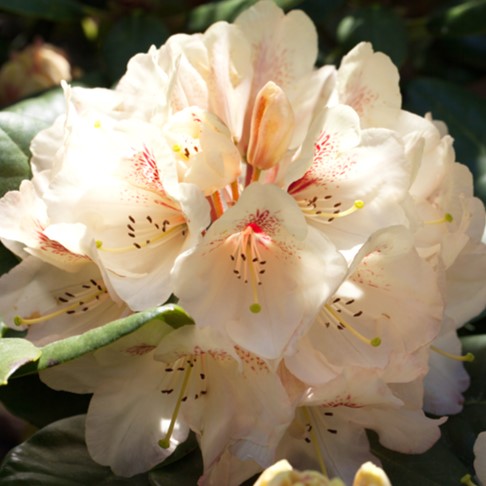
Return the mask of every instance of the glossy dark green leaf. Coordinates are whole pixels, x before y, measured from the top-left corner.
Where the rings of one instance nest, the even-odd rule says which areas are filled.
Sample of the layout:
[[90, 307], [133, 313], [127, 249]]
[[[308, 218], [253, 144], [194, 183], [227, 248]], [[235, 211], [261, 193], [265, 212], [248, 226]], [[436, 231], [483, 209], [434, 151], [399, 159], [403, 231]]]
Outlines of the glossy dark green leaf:
[[458, 161], [468, 165], [475, 177], [475, 190], [477, 195], [486, 201], [486, 140], [484, 135], [486, 131], [486, 101], [481, 99], [472, 93], [454, 84], [437, 79], [429, 78], [418, 78], [408, 83], [405, 88], [405, 108], [421, 115], [431, 112], [434, 119], [442, 120], [446, 123], [451, 134], [454, 138], [454, 145], [456, 152], [456, 157]]
[[[194, 322], [179, 306], [172, 304], [162, 306], [146, 310], [112, 322], [86, 332], [82, 334], [51, 343], [41, 348], [41, 354], [39, 360], [34, 364], [26, 366], [19, 371], [16, 376], [32, 373], [69, 361], [105, 346], [135, 331], [155, 319], [161, 320], [175, 328]], [[0, 368], [0, 373], [4, 372]]]
[[19, 263], [19, 259], [12, 253], [2, 244], [0, 242], [0, 276], [6, 273]]
[[105, 37], [102, 46], [102, 52], [108, 75], [113, 83], [124, 74], [129, 59], [134, 55], [141, 52], [146, 52], [151, 45], [159, 46], [163, 44], [169, 35], [169, 31], [163, 22], [159, 19], [155, 17], [143, 14], [137, 14], [120, 18], [116, 23], [112, 25]]
[[25, 339], [19, 338], [0, 338], [0, 386], [4, 385], [8, 382], [8, 378], [19, 368], [23, 365], [30, 362], [37, 361], [41, 354], [41, 350]]
[[343, 53], [347, 52], [360, 42], [365, 41], [372, 42], [374, 50], [383, 52], [390, 56], [393, 62], [398, 66], [402, 64], [407, 56], [408, 44], [407, 33], [403, 19], [392, 10], [381, 6], [377, 5], [375, 6], [362, 8], [357, 10], [343, 19], [338, 26], [337, 31], [337, 39], [341, 46]]
[[471, 473], [463, 462], [459, 460], [443, 439], [436, 443], [430, 450], [423, 454], [413, 455], [402, 454], [386, 449], [379, 444], [375, 436], [370, 433], [371, 452], [381, 460], [384, 469], [394, 486], [443, 486], [456, 484], [460, 484], [460, 479], [466, 474]]
[[12, 13], [55, 21], [73, 21], [78, 20], [85, 14], [81, 3], [75, 0], [0, 0], [0, 9]]
[[84, 440], [84, 416], [75, 416], [55, 422], [37, 432], [25, 442], [12, 450], [5, 459], [0, 468], [0, 483], [4, 486], [25, 484], [31, 486], [43, 485], [58, 486], [115, 485], [145, 486], [150, 484], [146, 475], [140, 475], [130, 478], [120, 478], [115, 476], [108, 467], [102, 466], [94, 462], [89, 455]]
[[35, 426], [40, 428], [60, 419], [84, 413], [87, 411], [91, 395], [83, 395], [53, 390], [41, 382], [38, 375], [31, 375], [18, 378], [10, 381], [7, 386], [0, 387], [0, 402], [11, 412], [16, 416], [26, 421]]
[[4, 112], [0, 112], [0, 196], [11, 190], [17, 189], [22, 180], [30, 177], [30, 169], [29, 160], [30, 156], [29, 147], [30, 142], [34, 135], [46, 125], [36, 119], [14, 113]]
[[9, 453], [0, 467], [0, 484], [5, 485], [29, 484], [29, 486], [46, 485], [52, 486], [125, 485], [144, 486], [148, 485], [179, 486], [194, 486], [202, 473], [202, 458], [193, 435], [176, 449], [166, 464], [163, 463], [152, 471], [129, 478], [116, 477], [110, 469], [94, 462], [89, 455], [84, 439], [85, 429], [85, 415], [78, 415], [57, 421], [40, 430], [25, 442], [15, 448]]
[[181, 460], [168, 464], [167, 466], [159, 467], [151, 471], [148, 475], [151, 485], [156, 486], [191, 486], [197, 484], [198, 478], [202, 475], [203, 469], [202, 457], [199, 449], [194, 449], [186, 455]]
[[60, 114], [64, 113], [66, 109], [66, 103], [63, 91], [61, 88], [54, 88], [39, 95], [21, 101], [5, 108], [4, 111], [11, 112], [27, 117], [27, 119], [35, 119], [45, 127], [50, 126]]
[[470, 1], [462, 2], [439, 12], [431, 17], [429, 22], [428, 27], [432, 33], [437, 34], [451, 36], [456, 36], [482, 34], [486, 33], [486, 0], [472, 0]]

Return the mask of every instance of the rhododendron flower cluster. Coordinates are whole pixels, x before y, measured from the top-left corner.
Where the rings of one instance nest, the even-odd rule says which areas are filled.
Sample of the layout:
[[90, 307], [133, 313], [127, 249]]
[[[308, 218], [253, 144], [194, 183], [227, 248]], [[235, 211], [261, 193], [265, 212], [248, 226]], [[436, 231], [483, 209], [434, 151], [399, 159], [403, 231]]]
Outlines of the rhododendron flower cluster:
[[156, 321], [91, 354], [42, 372], [40, 377], [52, 388], [93, 394], [86, 421], [86, 442], [92, 458], [122, 476], [132, 476], [160, 464], [193, 430], [201, 446], [204, 468], [200, 484], [239, 484], [284, 457], [297, 469], [315, 469], [350, 484], [360, 465], [372, 459], [365, 429], [375, 430], [383, 446], [405, 453], [421, 453], [436, 443], [444, 418], [428, 419], [423, 410], [439, 416], [459, 412], [468, 382], [456, 330], [485, 307], [486, 298], [486, 246], [481, 241], [485, 224], [484, 206], [472, 194], [472, 175], [457, 161], [444, 124], [402, 110], [398, 71], [388, 57], [362, 42], [344, 57], [340, 66], [315, 67], [318, 41], [312, 21], [298, 10], [285, 14], [272, 1], [262, 0], [231, 23], [219, 22], [200, 35], [174, 35], [164, 45], [133, 57], [117, 87], [111, 90], [64, 86], [67, 113], [35, 137], [31, 145], [33, 178], [0, 200], [1, 241], [23, 261], [0, 281], [0, 311], [6, 323], [26, 329], [28, 339], [39, 345], [77, 334], [175, 298], [195, 322], [177, 329]]

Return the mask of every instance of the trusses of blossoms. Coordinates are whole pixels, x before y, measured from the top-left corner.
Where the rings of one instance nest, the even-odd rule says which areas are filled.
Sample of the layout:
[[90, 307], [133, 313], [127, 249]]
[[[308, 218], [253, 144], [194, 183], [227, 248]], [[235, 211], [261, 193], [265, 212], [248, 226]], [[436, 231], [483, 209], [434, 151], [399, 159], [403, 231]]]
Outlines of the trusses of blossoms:
[[27, 338], [39, 343], [76, 334], [130, 312], [161, 304], [174, 294], [195, 320], [195, 325], [173, 331], [154, 323], [110, 346], [41, 374], [52, 387], [93, 395], [87, 418], [87, 445], [94, 459], [126, 477], [143, 472], [169, 456], [191, 429], [196, 433], [205, 465], [200, 484], [238, 484], [283, 456], [296, 459], [295, 467], [326, 467], [348, 481], [370, 456], [365, 428], [375, 429], [385, 446], [407, 453], [423, 452], [438, 439], [441, 420], [426, 419], [423, 407], [440, 415], [459, 411], [467, 380], [455, 330], [485, 306], [484, 206], [473, 197], [470, 171], [456, 161], [451, 140], [440, 123], [402, 111], [398, 72], [388, 57], [362, 42], [344, 57], [339, 69], [327, 65], [316, 70], [317, 38], [312, 22], [300, 10], [285, 14], [272, 1], [262, 0], [231, 23], [218, 22], [202, 34], [173, 36], [162, 47], [134, 56], [115, 90], [65, 87], [67, 111], [53, 126], [37, 135], [32, 144], [34, 178], [0, 200], [1, 241], [24, 261], [0, 280], [2, 318], [29, 326]]

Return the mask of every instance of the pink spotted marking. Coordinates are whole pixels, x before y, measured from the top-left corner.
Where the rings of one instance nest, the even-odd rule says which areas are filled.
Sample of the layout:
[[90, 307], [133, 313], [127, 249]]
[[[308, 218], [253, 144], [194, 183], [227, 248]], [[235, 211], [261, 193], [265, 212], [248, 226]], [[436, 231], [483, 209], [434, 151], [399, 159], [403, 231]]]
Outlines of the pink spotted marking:
[[136, 152], [132, 158], [132, 169], [131, 176], [133, 177], [135, 184], [150, 190], [154, 190], [163, 194], [165, 194], [164, 188], [156, 161], [154, 155], [148, 147], [144, 146], [143, 150]]
[[325, 403], [321, 405], [321, 408], [335, 408], [339, 407], [358, 408], [362, 408], [364, 405], [358, 403], [353, 400], [351, 395], [348, 394], [347, 396], [343, 397], [338, 397], [335, 399], [331, 401]]
[[350, 91], [346, 99], [345, 103], [349, 105], [362, 117], [365, 113], [366, 109], [374, 103], [378, 99], [378, 95], [367, 87], [357, 83], [348, 91]]
[[157, 346], [146, 344], [138, 344], [140, 345], [135, 345], [125, 350], [127, 353], [133, 356], [141, 356], [153, 350]]
[[37, 233], [39, 244], [40, 250], [59, 256], [71, 261], [78, 260], [85, 260], [89, 257], [73, 253], [60, 243], [49, 238], [44, 234], [44, 228], [39, 226]]

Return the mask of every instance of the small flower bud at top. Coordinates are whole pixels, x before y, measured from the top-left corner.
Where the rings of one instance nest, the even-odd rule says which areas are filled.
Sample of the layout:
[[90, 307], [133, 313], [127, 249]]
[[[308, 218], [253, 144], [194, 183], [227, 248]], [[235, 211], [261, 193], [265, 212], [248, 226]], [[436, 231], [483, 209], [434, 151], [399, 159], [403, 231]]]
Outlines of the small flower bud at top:
[[287, 97], [281, 88], [273, 82], [268, 82], [257, 95], [253, 109], [250, 132], [250, 137], [247, 155], [247, 160], [250, 165], [261, 170], [269, 169], [278, 164], [288, 148], [290, 143], [295, 124], [293, 110]]

